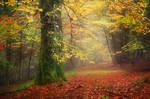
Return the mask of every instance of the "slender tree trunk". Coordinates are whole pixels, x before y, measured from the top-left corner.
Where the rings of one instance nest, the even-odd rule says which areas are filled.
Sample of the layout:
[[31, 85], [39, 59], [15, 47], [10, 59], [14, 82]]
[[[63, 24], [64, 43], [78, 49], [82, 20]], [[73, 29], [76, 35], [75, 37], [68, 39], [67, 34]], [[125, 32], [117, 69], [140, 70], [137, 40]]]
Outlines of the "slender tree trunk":
[[[31, 68], [31, 63], [33, 52], [31, 49], [29, 60], [28, 67], [28, 80], [30, 80], [30, 68], [31, 70], [30, 66]], [[32, 49], [34, 45], [34, 42], [32, 42]]]
[[111, 47], [109, 47], [113, 49], [112, 50], [112, 61], [115, 66], [117, 63], [117, 56], [115, 55], [113, 55], [114, 52], [115, 54], [116, 48], [115, 44], [116, 46], [115, 37], [112, 33], [111, 36], [112, 38], [111, 43]]
[[19, 80], [23, 79], [22, 78], [22, 67], [21, 69], [22, 65], [22, 44], [23, 34], [21, 30], [20, 34], [21, 32], [20, 40], [21, 46], [20, 44], [19, 55]]
[[[70, 41], [71, 45], [75, 46], [75, 42], [73, 41], [74, 37], [73, 32], [73, 21], [72, 23], [73, 20], [70, 15], [67, 9], [65, 7], [65, 9], [67, 13], [68, 18], [69, 17], [70, 31]], [[71, 56], [71, 58], [69, 60], [73, 68], [74, 65], [74, 61], [73, 63], [74, 59], [74, 56]]]
[[[6, 45], [6, 58], [9, 63], [10, 65], [11, 63], [11, 49], [9, 45], [11, 44], [11, 41], [9, 40], [7, 40]], [[9, 68], [11, 68], [7, 66], [6, 69], [6, 73], [7, 83], [8, 87], [10, 83], [10, 75]]]
[[[70, 26], [71, 24], [70, 31], [70, 42], [74, 47], [74, 43], [73, 39], [74, 39], [73, 35], [73, 31], [72, 18], [70, 18]], [[72, 66], [74, 66], [74, 62], [72, 61], [74, 61], [74, 57], [72, 56], [71, 55], [70, 62]]]
[[110, 54], [112, 61], [113, 59], [112, 50], [111, 49], [108, 38], [106, 33], [108, 33], [108, 32], [105, 28], [104, 26], [104, 29], [105, 37], [107, 44], [108, 50]]

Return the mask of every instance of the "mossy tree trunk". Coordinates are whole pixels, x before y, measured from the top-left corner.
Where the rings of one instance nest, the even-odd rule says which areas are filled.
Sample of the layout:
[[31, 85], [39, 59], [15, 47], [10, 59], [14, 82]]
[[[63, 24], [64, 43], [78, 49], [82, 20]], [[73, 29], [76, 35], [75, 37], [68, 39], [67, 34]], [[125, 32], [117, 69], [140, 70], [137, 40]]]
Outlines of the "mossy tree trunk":
[[61, 35], [61, 31], [60, 20], [59, 21], [57, 20], [61, 18], [60, 15], [61, 12], [59, 10], [59, 14], [56, 10], [60, 5], [62, 1], [58, 0], [40, 0], [40, 7], [41, 7], [43, 11], [41, 13], [41, 25], [42, 23], [41, 30], [41, 46], [39, 62], [39, 67], [36, 80], [36, 84], [44, 84], [56, 82], [61, 80], [65, 80], [64, 73], [62, 65], [62, 63], [58, 62], [54, 56], [53, 57], [54, 53], [60, 54], [59, 53], [62, 51], [60, 50], [62, 46], [56, 46], [56, 39], [60, 40]]

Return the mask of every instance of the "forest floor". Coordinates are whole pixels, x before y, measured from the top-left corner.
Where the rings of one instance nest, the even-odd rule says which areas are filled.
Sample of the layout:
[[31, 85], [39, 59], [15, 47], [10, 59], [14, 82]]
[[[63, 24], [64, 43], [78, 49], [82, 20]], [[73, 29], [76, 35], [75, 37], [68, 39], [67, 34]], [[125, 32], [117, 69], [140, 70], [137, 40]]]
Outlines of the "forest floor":
[[114, 66], [109, 64], [105, 65], [95, 66], [89, 66], [81, 68], [77, 68], [73, 70], [66, 73], [68, 80], [67, 82], [62, 82], [44, 85], [35, 85], [26, 89], [26, 90], [21, 91], [9, 94], [2, 95], [1, 94], [0, 99], [150, 99], [150, 71], [140, 72], [131, 71], [123, 69], [122, 69], [118, 66]]

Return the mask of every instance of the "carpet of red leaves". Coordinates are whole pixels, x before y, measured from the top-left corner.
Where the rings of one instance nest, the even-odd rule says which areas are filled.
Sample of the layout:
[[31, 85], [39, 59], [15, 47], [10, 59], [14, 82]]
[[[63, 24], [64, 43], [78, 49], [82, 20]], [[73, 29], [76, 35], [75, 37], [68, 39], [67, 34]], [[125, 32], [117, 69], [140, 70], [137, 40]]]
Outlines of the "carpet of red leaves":
[[145, 79], [149, 76], [150, 78], [150, 72], [112, 72], [114, 73], [104, 74], [89, 74], [85, 75], [81, 74], [74, 74], [68, 77], [68, 81], [66, 82], [60, 83], [56, 83], [39, 86], [33, 86], [24, 91], [20, 92], [17, 93], [12, 95], [0, 96], [0, 99], [150, 99], [150, 82], [149, 82]]

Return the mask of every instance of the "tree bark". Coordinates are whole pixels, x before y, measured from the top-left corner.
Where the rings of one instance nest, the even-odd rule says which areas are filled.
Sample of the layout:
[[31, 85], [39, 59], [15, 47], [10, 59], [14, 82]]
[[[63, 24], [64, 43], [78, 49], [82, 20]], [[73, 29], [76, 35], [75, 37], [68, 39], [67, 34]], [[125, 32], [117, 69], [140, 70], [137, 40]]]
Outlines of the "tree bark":
[[[41, 46], [39, 62], [39, 67], [37, 75], [36, 82], [38, 84], [45, 84], [60, 81], [61, 79], [65, 80], [64, 74], [63, 72], [62, 63], [59, 63], [53, 55], [56, 53], [58, 54], [58, 51], [60, 51], [60, 47], [56, 46], [55, 39], [57, 39], [58, 36], [57, 35], [60, 30], [61, 30], [60, 27], [58, 32], [58, 21], [57, 21], [59, 14], [58, 16], [54, 15], [58, 13], [53, 12], [55, 11], [53, 10], [57, 8], [55, 7], [59, 7], [60, 1], [58, 0], [41, 0], [40, 5], [43, 10], [41, 13], [41, 25], [42, 23], [41, 30]], [[52, 13], [56, 13], [55, 14], [51, 14]], [[51, 13], [49, 14], [47, 13]]]
[[[33, 52], [31, 49], [29, 60], [28, 67], [28, 80], [30, 80], [30, 75], [31, 63]], [[32, 42], [32, 49], [34, 45], [34, 42]]]

